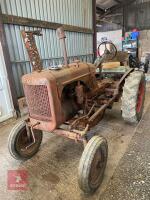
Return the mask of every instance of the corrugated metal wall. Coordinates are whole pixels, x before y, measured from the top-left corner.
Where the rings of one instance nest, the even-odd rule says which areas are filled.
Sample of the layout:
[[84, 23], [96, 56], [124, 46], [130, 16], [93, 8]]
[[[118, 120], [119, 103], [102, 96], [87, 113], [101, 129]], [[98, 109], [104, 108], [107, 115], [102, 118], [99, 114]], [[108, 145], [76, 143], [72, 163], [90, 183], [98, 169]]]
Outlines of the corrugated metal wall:
[[[53, 22], [83, 27], [92, 29], [92, 0], [1, 0], [2, 13], [12, 15]], [[23, 96], [23, 92], [22, 85], [20, 79], [22, 75], [31, 71], [31, 67], [30, 65], [28, 56], [24, 47], [20, 32], [22, 30], [37, 30], [38, 28], [20, 26], [16, 25], [11, 25], [5, 24], [5, 31], [12, 63], [13, 73], [16, 88], [18, 97]], [[36, 39], [37, 45], [40, 52], [41, 57], [43, 61], [43, 66], [46, 67], [57, 64], [62, 62], [62, 53], [60, 44], [56, 34], [56, 30], [44, 29], [39, 29], [42, 30], [43, 36]], [[93, 54], [93, 36], [94, 35], [90, 34], [71, 32], [66, 32], [67, 40], [66, 39], [68, 54], [70, 61], [76, 57], [81, 60], [92, 62]]]
[[102, 42], [102, 38], [106, 38], [114, 43], [117, 48], [118, 51], [122, 51], [122, 30], [120, 29], [121, 30], [110, 31], [102, 32], [98, 32], [97, 35], [97, 46]]
[[138, 28], [139, 30], [143, 30], [150, 29], [150, 0], [136, 0], [134, 4], [130, 5], [125, 8], [125, 23], [126, 31], [130, 31], [134, 28]]

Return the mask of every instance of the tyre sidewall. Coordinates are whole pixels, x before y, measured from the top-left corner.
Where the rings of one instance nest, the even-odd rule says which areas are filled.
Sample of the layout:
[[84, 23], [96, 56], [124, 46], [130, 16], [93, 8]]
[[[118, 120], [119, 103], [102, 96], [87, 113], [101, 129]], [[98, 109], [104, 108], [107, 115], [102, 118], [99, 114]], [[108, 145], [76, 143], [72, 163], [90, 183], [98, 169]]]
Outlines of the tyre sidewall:
[[[134, 124], [139, 122], [142, 116], [143, 112], [145, 96], [145, 91], [146, 85], [145, 76], [143, 72], [141, 71], [134, 71], [126, 78], [124, 88], [123, 86], [122, 104], [122, 116], [126, 122]], [[145, 84], [144, 85], [144, 95], [142, 99], [142, 103], [141, 108], [139, 112], [137, 112], [137, 105], [138, 101], [139, 89], [141, 83]], [[135, 79], [138, 78], [135, 80], [136, 86], [134, 89], [132, 89], [133, 85], [132, 81], [134, 81], [134, 77]], [[135, 115], [131, 115], [131, 110], [134, 114]], [[132, 103], [130, 102], [133, 100], [134, 100]], [[138, 76], [136, 75], [137, 73], [138, 75]], [[137, 84], [136, 82], [137, 81]]]
[[[139, 113], [137, 112], [136, 111], [137, 115], [137, 119], [139, 122], [141, 118], [143, 113], [144, 105], [145, 97], [146, 83], [144, 74], [142, 74], [141, 80], [139, 84], [139, 86], [140, 88], [140, 84], [143, 83], [144, 85], [144, 95], [142, 101], [141, 109]], [[137, 102], [138, 100], [138, 93], [137, 95]], [[139, 92], [139, 88], [138, 89]]]
[[[88, 143], [84, 150], [81, 158], [80, 161], [78, 172], [78, 180], [80, 188], [86, 193], [93, 193], [100, 185], [103, 179], [103, 177], [107, 162], [108, 151], [108, 147], [106, 139], [103, 138], [99, 136], [93, 136], [93, 137]], [[89, 178], [92, 162], [94, 158], [96, 152], [99, 148], [103, 148], [105, 163], [103, 169], [103, 170], [96, 185], [94, 185], [89, 182]]]

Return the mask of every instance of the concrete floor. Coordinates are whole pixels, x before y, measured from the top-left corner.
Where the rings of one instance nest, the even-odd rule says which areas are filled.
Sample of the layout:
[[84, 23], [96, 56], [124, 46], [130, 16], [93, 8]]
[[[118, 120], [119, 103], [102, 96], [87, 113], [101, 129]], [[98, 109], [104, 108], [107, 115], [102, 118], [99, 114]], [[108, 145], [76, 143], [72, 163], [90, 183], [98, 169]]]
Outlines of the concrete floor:
[[[119, 104], [115, 104], [112, 110], [108, 110], [105, 115], [104, 119], [92, 130], [107, 138], [109, 147], [109, 153], [107, 167], [105, 173], [104, 181], [98, 191], [94, 195], [90, 196], [84, 195], [80, 190], [77, 183], [77, 170], [79, 162], [83, 149], [82, 144], [77, 144], [73, 141], [53, 135], [49, 133], [44, 133], [43, 141], [39, 152], [31, 159], [25, 162], [21, 162], [13, 159], [8, 152], [7, 143], [8, 136], [11, 129], [16, 122], [16, 120], [11, 120], [8, 122], [0, 125], [0, 195], [0, 200], [41, 200], [39, 199], [46, 200], [99, 200], [107, 191], [107, 189], [120, 160], [123, 156], [126, 151], [129, 144], [131, 140], [135, 133], [137, 127], [126, 124], [121, 117], [120, 106]], [[7, 170], [15, 170], [17, 169], [24, 169], [28, 171], [29, 177], [29, 190], [25, 191], [13, 191], [7, 190]], [[145, 111], [147, 110], [150, 100], [150, 96], [148, 91], [146, 98], [145, 107]], [[105, 199], [109, 199], [108, 195]]]
[[138, 126], [134, 135], [129, 145], [127, 150], [116, 169], [105, 191], [101, 196], [100, 199], [103, 200], [150, 200], [150, 139], [149, 141], [150, 135], [149, 131], [150, 111], [150, 106], [149, 106], [141, 121]]

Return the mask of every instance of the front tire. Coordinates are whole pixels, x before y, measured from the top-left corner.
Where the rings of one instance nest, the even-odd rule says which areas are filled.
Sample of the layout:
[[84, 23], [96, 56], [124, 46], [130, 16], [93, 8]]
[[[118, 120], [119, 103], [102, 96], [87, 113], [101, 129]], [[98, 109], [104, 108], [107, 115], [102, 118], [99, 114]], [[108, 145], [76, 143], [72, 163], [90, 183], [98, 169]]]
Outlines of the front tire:
[[102, 182], [107, 161], [108, 151], [107, 140], [99, 136], [93, 136], [87, 144], [83, 152], [82, 156], [80, 160], [78, 171], [78, 180], [79, 186], [82, 191], [86, 193], [92, 193], [99, 187]]
[[[32, 142], [33, 142], [31, 137], [30, 139], [27, 134], [26, 125], [25, 121], [21, 121], [15, 125], [11, 131], [8, 140], [8, 148], [10, 153], [12, 157], [18, 160], [26, 160], [30, 158], [36, 154], [39, 149], [40, 145], [41, 144], [43, 135], [41, 130], [38, 130], [34, 129], [35, 142], [33, 145], [29, 146]], [[31, 135], [31, 131], [29, 127], [30, 133]], [[29, 147], [30, 148], [26, 148], [28, 145]]]
[[140, 120], [142, 116], [143, 112], [145, 96], [145, 87], [146, 83], [145, 80], [145, 76], [143, 72], [141, 71], [134, 71], [126, 78], [125, 83], [123, 88], [122, 101], [122, 116], [125, 121], [131, 123], [138, 123]]

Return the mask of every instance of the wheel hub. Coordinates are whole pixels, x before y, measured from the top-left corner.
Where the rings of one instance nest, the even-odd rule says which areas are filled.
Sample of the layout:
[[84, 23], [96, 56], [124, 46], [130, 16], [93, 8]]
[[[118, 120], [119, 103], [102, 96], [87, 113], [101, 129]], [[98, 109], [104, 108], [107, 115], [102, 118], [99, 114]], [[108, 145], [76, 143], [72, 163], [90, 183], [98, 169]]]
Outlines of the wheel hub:
[[92, 184], [96, 184], [99, 179], [101, 176], [103, 171], [104, 163], [103, 154], [101, 149], [98, 149], [93, 159], [91, 167], [90, 176], [90, 181]]
[[[20, 131], [20, 134], [17, 139], [16, 143], [16, 147], [17, 151], [21, 153], [22, 152], [24, 154], [28, 154], [32, 152], [36, 147], [37, 146], [36, 142], [38, 141], [38, 134], [35, 134], [35, 141], [36, 141], [35, 143], [32, 137], [31, 131], [30, 129], [30, 131], [27, 135], [27, 131], [26, 126]], [[31, 137], [29, 137], [30, 135]]]

